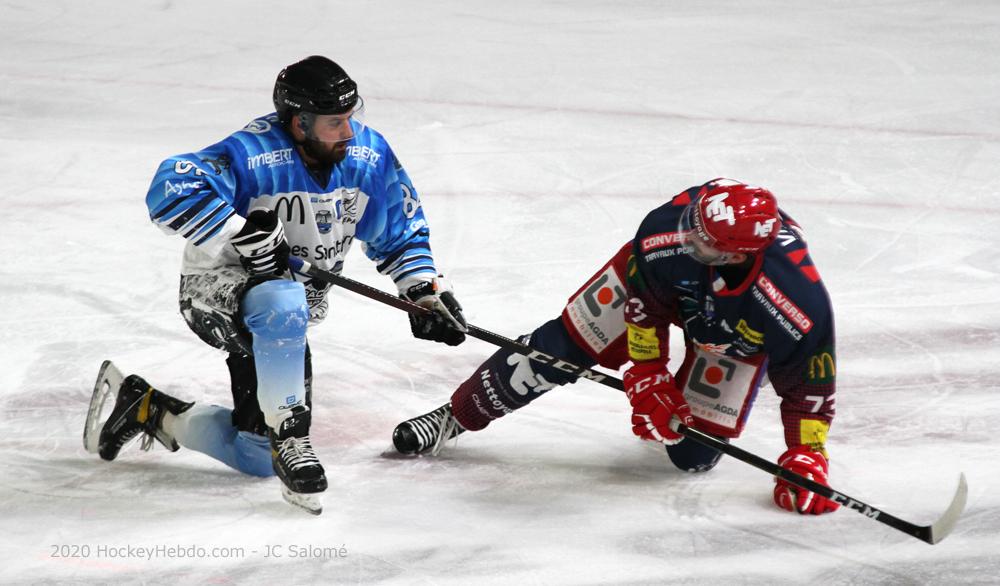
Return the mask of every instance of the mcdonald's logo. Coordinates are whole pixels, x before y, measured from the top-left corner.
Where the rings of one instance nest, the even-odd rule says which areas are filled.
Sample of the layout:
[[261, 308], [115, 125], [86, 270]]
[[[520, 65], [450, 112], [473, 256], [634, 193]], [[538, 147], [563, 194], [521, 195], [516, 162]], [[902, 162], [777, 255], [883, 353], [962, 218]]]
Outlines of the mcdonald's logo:
[[286, 223], [292, 223], [294, 216], [294, 212], [297, 208], [298, 214], [298, 224], [305, 224], [305, 215], [304, 204], [300, 195], [294, 195], [289, 197], [282, 196], [277, 199], [274, 209], [276, 215], [280, 218], [284, 215], [284, 219]]
[[831, 352], [827, 351], [823, 351], [810, 357], [808, 363], [808, 367], [807, 378], [809, 383], [820, 384], [834, 382], [836, 375], [836, 369], [835, 360]]

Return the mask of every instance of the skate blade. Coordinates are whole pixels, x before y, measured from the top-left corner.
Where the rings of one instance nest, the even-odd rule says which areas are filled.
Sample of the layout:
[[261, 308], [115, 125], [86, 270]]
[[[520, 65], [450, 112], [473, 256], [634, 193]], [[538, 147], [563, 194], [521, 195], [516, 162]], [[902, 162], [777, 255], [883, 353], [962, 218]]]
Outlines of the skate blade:
[[110, 360], [106, 360], [102, 364], [97, 377], [88, 410], [83, 436], [84, 447], [88, 452], [96, 454], [99, 450], [99, 441], [100, 431], [103, 425], [101, 418], [104, 405], [108, 397], [117, 392], [123, 381], [124, 377], [119, 370]]
[[304, 493], [297, 493], [292, 491], [287, 487], [282, 484], [282, 495], [285, 501], [292, 505], [301, 509], [313, 515], [320, 515], [322, 512], [322, 505], [320, 500], [319, 493], [308, 494]]

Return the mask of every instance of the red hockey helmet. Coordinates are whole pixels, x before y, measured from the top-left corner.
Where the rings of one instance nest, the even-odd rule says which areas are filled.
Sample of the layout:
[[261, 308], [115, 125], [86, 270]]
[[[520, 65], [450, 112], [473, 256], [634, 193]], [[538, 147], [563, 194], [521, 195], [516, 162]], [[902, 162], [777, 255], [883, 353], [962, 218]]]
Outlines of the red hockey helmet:
[[721, 265], [730, 263], [733, 253], [755, 253], [767, 248], [775, 239], [781, 224], [776, 200], [772, 193], [766, 189], [727, 179], [716, 179], [705, 184], [695, 199], [685, 208], [680, 221], [680, 227], [686, 252], [703, 264]]

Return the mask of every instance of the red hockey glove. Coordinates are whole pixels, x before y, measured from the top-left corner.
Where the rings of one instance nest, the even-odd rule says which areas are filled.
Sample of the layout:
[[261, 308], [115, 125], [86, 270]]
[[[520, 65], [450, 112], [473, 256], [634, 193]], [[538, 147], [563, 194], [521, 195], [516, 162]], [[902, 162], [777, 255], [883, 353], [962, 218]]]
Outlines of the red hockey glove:
[[[835, 511], [839, 508], [839, 504], [826, 498], [805, 489], [796, 486], [780, 478], [776, 478], [776, 485], [774, 491], [774, 502], [781, 508], [802, 514], [811, 514], [818, 515]], [[784, 468], [828, 487], [828, 461], [820, 452], [814, 451], [807, 446], [797, 446], [786, 451], [778, 460], [778, 464]]]
[[633, 408], [632, 422], [634, 434], [646, 440], [659, 441], [669, 446], [677, 443], [684, 437], [672, 430], [669, 425], [672, 417], [677, 416], [682, 423], [688, 426], [694, 424], [690, 408], [662, 363], [646, 363], [635, 365], [626, 372], [624, 378], [626, 393]]

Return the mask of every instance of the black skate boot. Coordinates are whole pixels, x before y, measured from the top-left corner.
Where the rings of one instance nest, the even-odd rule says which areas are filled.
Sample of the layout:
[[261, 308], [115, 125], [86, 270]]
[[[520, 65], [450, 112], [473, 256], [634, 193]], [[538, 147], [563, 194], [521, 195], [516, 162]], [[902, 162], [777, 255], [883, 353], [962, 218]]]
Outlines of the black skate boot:
[[464, 432], [466, 430], [454, 419], [450, 402], [430, 412], [408, 420], [397, 425], [393, 433], [393, 444], [398, 452], [405, 455], [415, 455], [430, 451], [431, 455], [437, 455], [443, 446], [445, 442]]
[[98, 451], [101, 458], [108, 461], [114, 460], [125, 445], [139, 434], [143, 434], [142, 449], [149, 451], [154, 437], [169, 450], [176, 451], [180, 448], [175, 439], [162, 429], [163, 416], [168, 412], [178, 415], [189, 409], [194, 403], [186, 403], [159, 391], [150, 386], [145, 380], [136, 375], [130, 375], [124, 379], [119, 387], [114, 407], [107, 421], [102, 428], [99, 436]]
[[270, 430], [273, 467], [282, 484], [282, 494], [286, 501], [295, 506], [301, 507], [311, 514], [319, 515], [323, 510], [317, 494], [326, 490], [327, 484], [324, 470], [310, 443], [309, 433], [311, 414], [307, 407], [294, 407], [290, 416], [282, 421], [277, 431]]

